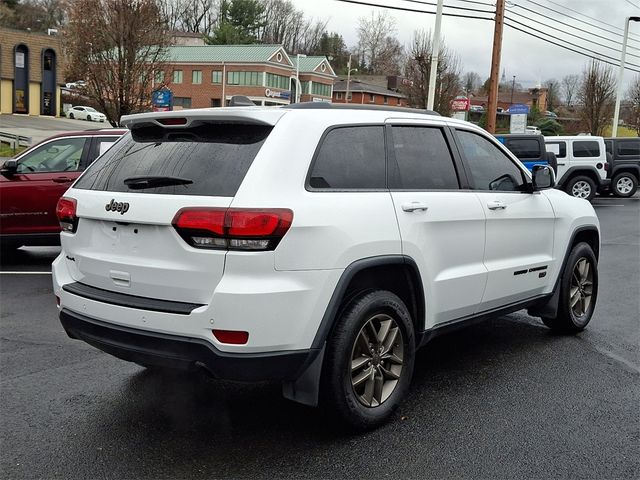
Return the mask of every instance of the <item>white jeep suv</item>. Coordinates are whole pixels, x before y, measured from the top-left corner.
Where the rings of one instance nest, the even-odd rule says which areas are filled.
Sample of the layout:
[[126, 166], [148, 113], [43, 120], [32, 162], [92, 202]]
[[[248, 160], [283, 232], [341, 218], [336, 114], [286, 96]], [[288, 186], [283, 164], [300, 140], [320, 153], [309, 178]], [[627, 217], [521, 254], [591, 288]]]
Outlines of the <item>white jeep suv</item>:
[[483, 130], [471, 124], [415, 110], [300, 103], [286, 108], [235, 107], [130, 115], [121, 120], [131, 131], [95, 162], [65, 194], [58, 206], [63, 251], [53, 264], [53, 282], [62, 324], [70, 337], [79, 339], [120, 358], [143, 365], [204, 369], [217, 378], [246, 381], [281, 380], [285, 397], [310, 405], [323, 404], [353, 427], [369, 428], [386, 421], [409, 389], [416, 351], [436, 335], [474, 321], [526, 308], [551, 328], [569, 332], [582, 331], [594, 312], [598, 281], [599, 224], [591, 204], [551, 188], [555, 180], [550, 166], [536, 166], [532, 176], [509, 151]]

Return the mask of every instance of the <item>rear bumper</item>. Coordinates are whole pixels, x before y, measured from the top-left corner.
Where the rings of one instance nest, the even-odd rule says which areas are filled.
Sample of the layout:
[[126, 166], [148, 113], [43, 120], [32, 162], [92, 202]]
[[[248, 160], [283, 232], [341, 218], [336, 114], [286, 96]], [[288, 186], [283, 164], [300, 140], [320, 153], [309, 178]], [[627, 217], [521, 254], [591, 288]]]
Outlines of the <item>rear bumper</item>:
[[294, 380], [319, 353], [316, 349], [261, 353], [233, 354], [219, 351], [211, 344], [202, 339], [151, 332], [107, 323], [64, 309], [60, 313], [60, 320], [69, 337], [82, 340], [103, 351], [121, 359], [142, 364], [189, 370], [201, 367], [217, 378], [237, 381]]

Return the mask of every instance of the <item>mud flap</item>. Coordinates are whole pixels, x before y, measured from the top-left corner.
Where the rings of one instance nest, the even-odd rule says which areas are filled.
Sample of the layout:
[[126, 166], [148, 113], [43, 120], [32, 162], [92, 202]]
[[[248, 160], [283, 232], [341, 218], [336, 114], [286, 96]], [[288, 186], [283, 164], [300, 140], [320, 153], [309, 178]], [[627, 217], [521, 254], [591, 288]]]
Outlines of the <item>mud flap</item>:
[[285, 398], [309, 406], [317, 406], [319, 397], [320, 380], [326, 343], [312, 361], [306, 366], [296, 380], [283, 383], [282, 393]]

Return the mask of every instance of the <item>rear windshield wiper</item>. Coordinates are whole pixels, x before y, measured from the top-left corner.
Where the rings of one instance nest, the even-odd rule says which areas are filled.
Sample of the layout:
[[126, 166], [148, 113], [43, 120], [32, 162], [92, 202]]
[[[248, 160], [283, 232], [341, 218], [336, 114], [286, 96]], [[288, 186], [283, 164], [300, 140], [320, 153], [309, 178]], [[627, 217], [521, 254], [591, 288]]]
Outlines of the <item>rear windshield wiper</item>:
[[134, 176], [124, 179], [124, 184], [128, 186], [131, 189], [143, 189], [176, 185], [185, 185], [192, 184], [193, 180], [185, 178], [172, 176]]

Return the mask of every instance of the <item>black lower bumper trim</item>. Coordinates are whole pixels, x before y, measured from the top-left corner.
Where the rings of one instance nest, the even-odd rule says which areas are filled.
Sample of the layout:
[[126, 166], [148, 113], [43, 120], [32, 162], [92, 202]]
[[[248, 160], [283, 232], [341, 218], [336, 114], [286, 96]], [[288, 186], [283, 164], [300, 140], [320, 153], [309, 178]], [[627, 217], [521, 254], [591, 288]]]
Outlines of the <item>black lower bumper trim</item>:
[[78, 282], [63, 285], [63, 290], [78, 296], [105, 303], [137, 309], [184, 315], [188, 315], [195, 309], [204, 305], [202, 304], [190, 303], [150, 298], [115, 292], [95, 287]]
[[309, 359], [318, 353], [316, 349], [250, 354], [231, 354], [219, 351], [212, 344], [200, 339], [145, 331], [111, 324], [90, 318], [80, 314], [63, 309], [60, 314], [60, 320], [66, 332], [71, 338], [80, 339], [101, 350], [122, 359], [144, 365], [150, 365], [192, 370], [202, 366], [216, 378], [241, 381], [295, 380]]

